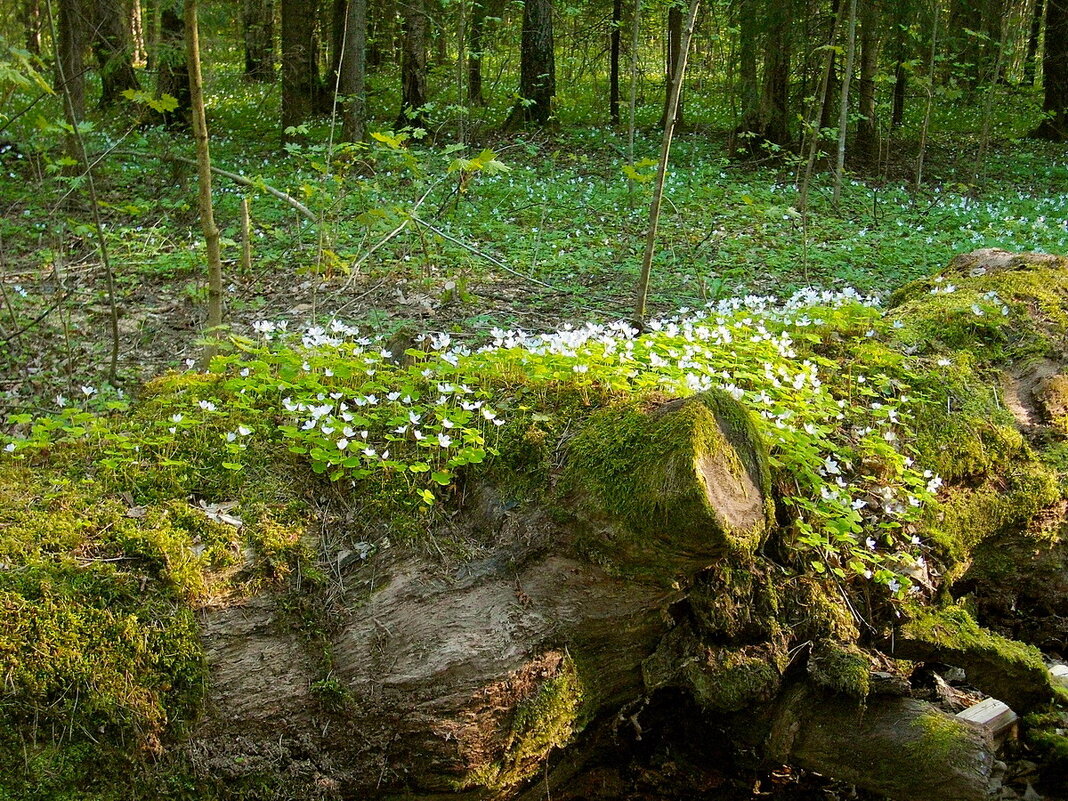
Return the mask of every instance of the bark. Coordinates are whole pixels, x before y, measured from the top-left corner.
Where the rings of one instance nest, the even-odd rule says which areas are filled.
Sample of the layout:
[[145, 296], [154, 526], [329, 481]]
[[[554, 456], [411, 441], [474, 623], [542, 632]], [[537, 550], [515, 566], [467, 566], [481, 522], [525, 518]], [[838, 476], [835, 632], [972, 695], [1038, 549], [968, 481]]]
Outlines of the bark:
[[618, 125], [620, 120], [620, 76], [619, 72], [620, 62], [622, 14], [622, 0], [613, 0], [610, 39], [609, 92], [609, 102], [610, 120], [613, 125]]
[[544, 126], [551, 118], [553, 101], [556, 93], [556, 82], [552, 0], [528, 0], [524, 5], [521, 38], [521, 54], [519, 98], [504, 126], [506, 130], [514, 128], [526, 122]]
[[767, 16], [767, 27], [764, 52], [764, 68], [760, 110], [759, 134], [761, 138], [775, 145], [784, 146], [789, 143], [789, 81], [791, 54], [791, 35], [792, 9], [788, 1], [770, 0]]
[[290, 131], [306, 123], [317, 110], [322, 90], [317, 60], [315, 33], [318, 11], [318, 2], [307, 2], [303, 0], [281, 0], [281, 34], [282, 56], [281, 71], [282, 93], [282, 123], [283, 141], [292, 141], [300, 137]]
[[160, 39], [158, 51], [158, 72], [156, 96], [169, 95], [179, 101], [176, 110], [164, 112], [153, 112], [154, 120], [169, 127], [189, 126], [191, 122], [190, 78], [185, 46], [185, 27], [181, 4], [176, 0], [160, 0]]
[[56, 87], [57, 93], [65, 95], [73, 118], [77, 120], [85, 119], [85, 71], [84, 54], [89, 38], [89, 19], [84, 0], [58, 0], [58, 53]]
[[760, 135], [760, 95], [757, 68], [757, 53], [759, 41], [757, 0], [738, 0], [735, 4], [739, 34], [738, 54], [739, 52], [737, 97], [740, 110], [740, 122], [735, 132], [744, 139], [742, 143], [744, 150], [753, 153], [753, 137]]
[[242, 13], [242, 20], [245, 55], [245, 76], [250, 80], [261, 82], [273, 81], [275, 75], [274, 52], [274, 0], [243, 0]]
[[119, 100], [125, 90], [139, 89], [140, 85], [133, 67], [133, 52], [130, 11], [124, 0], [93, 0], [93, 25], [92, 47], [101, 80], [100, 108], [107, 108]]
[[408, 127], [419, 128], [424, 127], [426, 122], [422, 109], [427, 102], [427, 51], [428, 19], [426, 9], [426, 0], [409, 0], [404, 7], [404, 31], [401, 61], [401, 109], [396, 122], [398, 128]]
[[345, 141], [354, 142], [361, 141], [364, 137], [365, 113], [366, 42], [367, 22], [367, 0], [348, 0], [344, 22], [345, 33], [338, 85], [343, 101], [343, 137]]
[[846, 36], [846, 59], [844, 67], [840, 93], [837, 145], [837, 154], [834, 178], [833, 201], [836, 208], [840, 202], [845, 163], [847, 131], [848, 133], [850, 91], [854, 69], [857, 38], [856, 34], [857, 20], [857, 0], [850, 0]]
[[132, 0], [130, 19], [132, 43], [132, 53], [134, 67], [145, 67], [147, 62], [147, 56], [142, 5], [141, 0]]
[[899, 9], [899, 13], [895, 18], [893, 43], [894, 73], [894, 84], [892, 97], [891, 126], [895, 129], [901, 126], [904, 118], [906, 95], [908, 80], [905, 64], [907, 60], [907, 35], [904, 28], [910, 17], [910, 5], [904, 2]]
[[1046, 118], [1032, 133], [1032, 137], [1058, 141], [1068, 141], [1068, 0], [1046, 0], [1045, 19], [1045, 41], [1043, 59], [1043, 85], [1044, 91], [1043, 108]]
[[879, 29], [879, 8], [875, 0], [861, 0], [860, 12], [861, 36], [860, 42], [861, 52], [861, 61], [859, 87], [859, 119], [856, 143], [858, 153], [865, 159], [872, 160], [878, 155], [878, 130], [876, 114], [876, 79], [880, 44]]
[[[682, 9], [673, 2], [668, 9], [666, 41], [665, 80], [665, 92], [664, 109], [658, 126], [663, 128], [666, 118], [667, 110], [671, 101], [672, 82], [677, 68], [681, 50], [683, 15]], [[674, 125], [678, 128], [682, 127], [684, 115], [683, 108], [683, 98], [680, 91]]]
[[484, 96], [482, 83], [483, 45], [483, 39], [487, 14], [487, 0], [473, 0], [471, 7], [471, 14], [468, 35], [467, 76], [467, 99], [469, 104], [473, 106], [484, 106], [486, 101]]
[[42, 19], [41, 6], [41, 0], [23, 0], [21, 17], [25, 32], [25, 46], [28, 52], [35, 56], [41, 56]]
[[1044, 0], [1033, 0], [1031, 11], [1031, 17], [1027, 43], [1027, 48], [1024, 63], [1024, 84], [1033, 88], [1037, 71], [1039, 41], [1041, 33], [1044, 11]]
[[[219, 336], [222, 323], [222, 267], [220, 245], [220, 232], [215, 222], [212, 195], [212, 178], [211, 161], [201, 73], [197, 11], [197, 0], [184, 0], [184, 20], [186, 32], [186, 49], [190, 88], [193, 134], [196, 150], [198, 178], [198, 203], [201, 225], [206, 244], [208, 281], [208, 311], [205, 332], [209, 338]], [[214, 345], [208, 344], [205, 348], [203, 362], [207, 365], [215, 351]]]

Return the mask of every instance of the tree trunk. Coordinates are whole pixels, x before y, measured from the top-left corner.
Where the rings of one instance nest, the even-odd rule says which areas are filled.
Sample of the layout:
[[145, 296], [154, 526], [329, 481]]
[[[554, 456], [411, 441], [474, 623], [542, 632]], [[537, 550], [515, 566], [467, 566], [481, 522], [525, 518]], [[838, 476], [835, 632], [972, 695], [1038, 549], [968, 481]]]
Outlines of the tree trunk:
[[132, 42], [132, 59], [135, 67], [145, 67], [147, 63], [147, 53], [144, 26], [144, 18], [141, 0], [132, 0], [131, 5], [130, 21]]
[[613, 0], [610, 40], [609, 91], [610, 118], [612, 125], [618, 125], [620, 120], [620, 75], [619, 71], [620, 63], [622, 12], [622, 0]]
[[281, 29], [282, 59], [281, 70], [282, 92], [282, 127], [283, 141], [295, 141], [300, 138], [295, 129], [307, 122], [316, 111], [321, 93], [320, 78], [316, 57], [317, 53], [315, 31], [318, 13], [318, 3], [305, 0], [281, 0]]
[[401, 62], [401, 109], [395, 125], [399, 128], [407, 127], [422, 128], [426, 122], [422, 108], [427, 103], [427, 49], [428, 19], [426, 11], [426, 0], [408, 0], [404, 8], [403, 40]]
[[473, 0], [471, 7], [471, 14], [468, 35], [467, 78], [467, 99], [469, 104], [473, 106], [485, 106], [485, 100], [482, 84], [483, 42], [488, 0]]
[[168, 127], [186, 126], [190, 124], [191, 105], [189, 69], [186, 57], [184, 20], [179, 0], [160, 0], [160, 40], [158, 50], [158, 74], [156, 96], [168, 95], [178, 100], [178, 107], [172, 111], [152, 112], [158, 122]]
[[910, 3], [902, 3], [898, 13], [894, 18], [895, 22], [893, 26], [894, 36], [893, 55], [895, 67], [891, 114], [891, 127], [895, 129], [902, 125], [904, 117], [908, 77], [906, 69], [907, 53], [907, 35], [905, 27], [910, 18]]
[[58, 0], [58, 57], [56, 86], [57, 92], [67, 97], [72, 118], [81, 121], [85, 115], [85, 71], [84, 54], [89, 36], [89, 20], [86, 14], [87, 10], [82, 0]]
[[839, 108], [836, 166], [834, 176], [833, 201], [836, 208], [839, 206], [844, 173], [846, 146], [849, 118], [849, 95], [855, 63], [857, 15], [857, 0], [850, 0], [846, 36], [846, 60], [842, 80]]
[[759, 36], [757, 0], [737, 0], [735, 7], [737, 15], [738, 37], [738, 76], [737, 99], [739, 107], [739, 121], [736, 132], [743, 139], [740, 150], [751, 153], [755, 152], [753, 137], [760, 135], [760, 95], [757, 70], [757, 53]]
[[345, 141], [358, 142], [364, 138], [365, 113], [366, 42], [367, 26], [367, 0], [348, 0], [344, 22], [345, 35], [341, 62], [339, 66], [339, 91], [343, 98], [343, 137]]
[[879, 33], [879, 9], [876, 0], [861, 0], [860, 14], [861, 34], [860, 42], [861, 50], [861, 60], [859, 90], [859, 110], [860, 118], [857, 131], [856, 146], [858, 154], [870, 161], [878, 155], [878, 131], [876, 113], [876, 80], [880, 42]]
[[1042, 26], [1044, 7], [1044, 0], [1033, 0], [1032, 11], [1024, 65], [1024, 84], [1030, 87], [1034, 86], [1037, 71], [1038, 49]]
[[245, 77], [250, 80], [260, 82], [268, 82], [274, 80], [274, 0], [243, 0], [242, 14], [243, 34], [245, 54]]
[[760, 137], [774, 145], [785, 146], [789, 141], [789, 87], [792, 10], [789, 2], [781, 0], [770, 0], [766, 14], [767, 26], [764, 53], [764, 70], [760, 109]]
[[[665, 94], [664, 109], [659, 124], [661, 128], [665, 125], [667, 109], [670, 102], [673, 76], [675, 75], [681, 47], [683, 16], [682, 9], [673, 2], [668, 8], [666, 46], [665, 75]], [[683, 124], [683, 100], [680, 88], [680, 92], [674, 124], [676, 128], [681, 128]]]
[[93, 25], [92, 48], [97, 64], [101, 82], [100, 108], [107, 108], [114, 104], [126, 90], [139, 89], [140, 85], [133, 67], [133, 52], [129, 10], [123, 0], [93, 0]]
[[506, 130], [514, 128], [525, 122], [543, 125], [548, 122], [552, 114], [553, 99], [556, 93], [555, 59], [552, 0], [527, 0], [524, 5], [521, 39], [521, 60], [519, 98], [504, 126]]
[[[184, 0], [184, 20], [186, 31], [186, 59], [189, 77], [193, 135], [196, 148], [198, 175], [198, 203], [201, 225], [206, 244], [208, 277], [208, 312], [205, 333], [211, 338], [219, 336], [222, 323], [222, 267], [220, 247], [220, 232], [215, 222], [213, 206], [211, 160], [201, 75], [197, 12], [197, 0]], [[213, 344], [207, 344], [203, 361], [207, 365], [215, 351]]]
[[41, 37], [42, 33], [41, 0], [23, 0], [22, 9], [22, 21], [25, 31], [25, 44], [26, 50], [35, 56], [41, 56]]
[[1046, 118], [1032, 133], [1032, 137], [1058, 141], [1068, 141], [1068, 0], [1046, 0], [1045, 19], [1045, 39], [1043, 59], [1043, 77], [1044, 95], [1043, 108]]

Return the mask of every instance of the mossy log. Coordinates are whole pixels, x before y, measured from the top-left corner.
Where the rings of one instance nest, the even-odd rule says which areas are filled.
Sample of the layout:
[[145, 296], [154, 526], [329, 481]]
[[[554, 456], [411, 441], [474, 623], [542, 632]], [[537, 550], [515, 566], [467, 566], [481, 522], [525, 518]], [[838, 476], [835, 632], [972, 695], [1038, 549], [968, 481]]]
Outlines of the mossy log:
[[318, 766], [305, 780], [324, 770], [346, 794], [372, 794], [386, 788], [415, 793], [462, 792], [491, 795], [527, 780], [552, 750], [564, 745], [590, 720], [643, 694], [642, 665], [672, 624], [664, 610], [681, 594], [671, 587], [730, 552], [752, 552], [769, 530], [769, 481], [765, 450], [741, 405], [717, 393], [595, 419], [574, 441], [568, 480], [578, 502], [576, 518], [556, 523], [538, 508], [526, 514], [509, 514], [486, 486], [465, 525], [493, 528], [481, 534], [494, 544], [481, 559], [447, 570], [435, 561], [391, 549], [343, 578], [341, 615], [308, 651], [307, 636], [272, 604], [258, 600], [205, 613], [204, 639], [211, 680], [206, 714], [189, 743], [200, 773], [233, 782], [254, 782], [278, 762], [299, 763], [300, 752]]
[[1000, 784], [994, 772], [994, 748], [988, 732], [913, 698], [881, 697], [865, 705], [800, 685], [791, 688], [782, 695], [775, 709], [765, 748], [767, 758], [831, 775], [896, 801], [984, 801], [995, 796]]

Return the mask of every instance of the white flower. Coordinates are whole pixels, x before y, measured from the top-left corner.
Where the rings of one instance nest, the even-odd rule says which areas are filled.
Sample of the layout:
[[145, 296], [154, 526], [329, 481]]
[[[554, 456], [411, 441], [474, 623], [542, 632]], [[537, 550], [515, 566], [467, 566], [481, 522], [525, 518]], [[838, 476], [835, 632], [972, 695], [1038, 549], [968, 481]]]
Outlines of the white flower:
[[5, 451], [10, 453], [15, 451], [16, 447], [14, 443], [12, 442], [13, 443], [8, 443], [4, 448]]
[[202, 409], [206, 411], [216, 411], [216, 406], [213, 402], [206, 400], [198, 400], [198, 406]]
[[376, 452], [374, 448], [369, 446], [362, 451], [363, 455], [370, 458], [376, 455]]
[[54, 400], [58, 407], [65, 407], [67, 403], [67, 399], [62, 395], [57, 395]]
[[90, 397], [97, 393], [97, 389], [91, 386], [84, 385], [80, 388], [83, 395]]
[[876, 541], [871, 537], [867, 537], [865, 543], [867, 548], [871, 550], [876, 550]]
[[239, 425], [238, 429], [238, 433], [243, 436], [247, 436], [252, 433], [252, 429], [242, 425]]
[[487, 407], [482, 408], [482, 414], [487, 421], [491, 421], [495, 419], [497, 415], [494, 411]]
[[952, 361], [946, 358], [942, 358], [937, 361], [937, 365], [941, 367], [946, 367], [951, 365]]
[[344, 450], [349, 444], [349, 440], [343, 437], [336, 442], [336, 447], [340, 450]]
[[246, 367], [247, 368], [243, 368], [240, 372], [240, 376], [243, 377], [248, 377], [250, 374], [250, 369]]
[[887, 583], [888, 588], [892, 593], [896, 593], [900, 590], [901, 586], [900, 582], [896, 579], [892, 579]]
[[420, 441], [424, 439], [425, 435], [421, 431], [417, 429], [413, 429], [413, 435], [416, 441]]
[[449, 429], [453, 428], [455, 424], [447, 417], [442, 419], [441, 423], [444, 428]]
[[438, 439], [438, 443], [441, 448], [447, 448], [451, 445], [453, 441], [451, 437], [443, 433], [439, 433], [437, 439]]
[[227, 432], [225, 436], [227, 442], [234, 442], [238, 435], [234, 432]]

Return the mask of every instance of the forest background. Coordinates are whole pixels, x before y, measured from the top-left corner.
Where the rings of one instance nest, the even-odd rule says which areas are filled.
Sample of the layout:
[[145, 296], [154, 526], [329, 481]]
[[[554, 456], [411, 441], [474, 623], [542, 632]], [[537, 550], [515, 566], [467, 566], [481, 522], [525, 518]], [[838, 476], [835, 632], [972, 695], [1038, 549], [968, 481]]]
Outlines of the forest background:
[[1059, 0], [959, 0], [927, 2], [717, 0], [692, 8], [676, 3], [425, 0], [244, 1], [192, 3], [157, 0], [10, 0], [0, 20], [0, 132], [2, 151], [0, 402], [6, 409], [48, 406], [56, 394], [107, 404], [124, 385], [197, 356], [212, 292], [197, 205], [187, 20], [199, 13], [204, 92], [215, 179], [213, 204], [221, 235], [221, 283], [214, 289], [229, 330], [242, 334], [261, 318], [325, 322], [337, 315], [376, 333], [438, 330], [476, 339], [493, 326], [541, 328], [563, 319], [630, 317], [670, 85], [691, 9], [696, 13], [655, 255], [651, 308], [660, 312], [740, 293], [786, 294], [807, 284], [887, 291], [944, 263], [954, 253], [984, 246], [1055, 252], [1068, 251], [1064, 146], [1068, 125], [1068, 4]]

